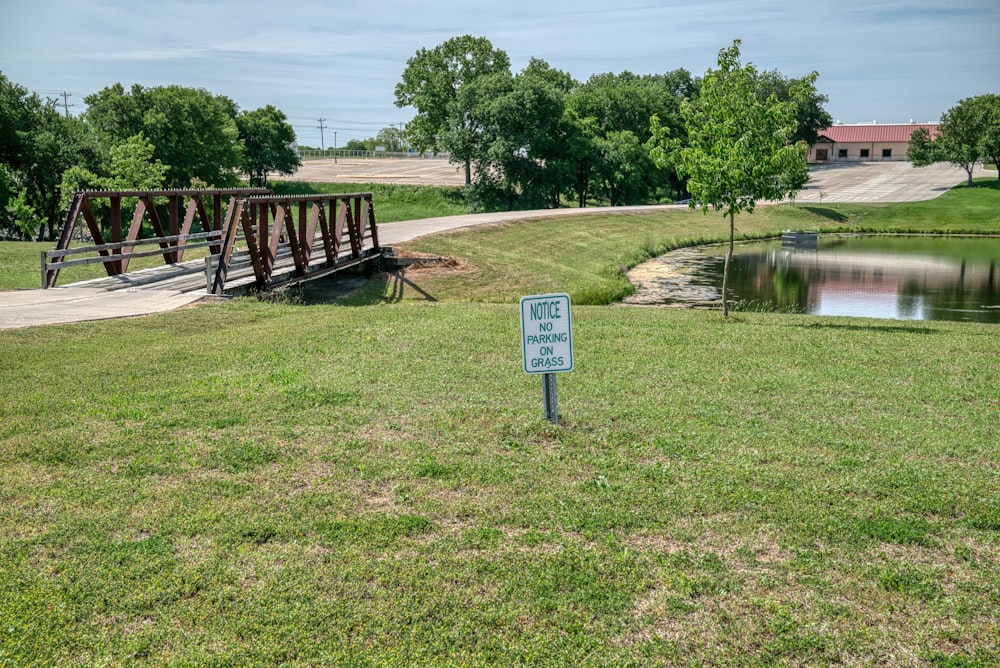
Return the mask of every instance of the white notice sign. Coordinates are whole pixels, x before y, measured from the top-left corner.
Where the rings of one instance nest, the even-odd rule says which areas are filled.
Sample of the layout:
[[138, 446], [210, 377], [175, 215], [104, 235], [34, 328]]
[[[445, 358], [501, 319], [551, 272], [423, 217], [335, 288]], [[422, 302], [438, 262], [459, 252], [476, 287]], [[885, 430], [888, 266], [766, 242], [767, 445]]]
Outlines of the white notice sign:
[[540, 374], [571, 371], [574, 365], [573, 356], [570, 299], [569, 295], [564, 293], [524, 296], [520, 301], [523, 362], [524, 372], [530, 374]]

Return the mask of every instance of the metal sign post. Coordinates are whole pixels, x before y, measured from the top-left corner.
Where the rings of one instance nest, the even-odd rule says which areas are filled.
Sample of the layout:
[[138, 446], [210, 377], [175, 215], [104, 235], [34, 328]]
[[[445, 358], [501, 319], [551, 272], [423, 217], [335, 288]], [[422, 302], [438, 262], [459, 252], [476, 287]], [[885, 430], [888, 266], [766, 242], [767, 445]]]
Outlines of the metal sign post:
[[556, 387], [556, 372], [572, 371], [574, 365], [573, 354], [570, 298], [567, 293], [524, 296], [520, 300], [523, 368], [526, 374], [543, 374], [543, 406], [546, 419], [554, 424], [558, 423], [558, 403]]
[[556, 374], [552, 373], [547, 373], [542, 375], [543, 385], [543, 407], [546, 419], [554, 424], [558, 424], [558, 402], [556, 384]]

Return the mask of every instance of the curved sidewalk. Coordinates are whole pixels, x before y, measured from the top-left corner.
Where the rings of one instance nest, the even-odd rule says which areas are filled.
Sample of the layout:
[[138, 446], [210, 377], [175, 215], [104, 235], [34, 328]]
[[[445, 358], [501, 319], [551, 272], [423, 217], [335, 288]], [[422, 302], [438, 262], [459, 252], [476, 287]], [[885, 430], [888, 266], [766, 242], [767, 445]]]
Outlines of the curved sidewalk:
[[[189, 292], [130, 288], [112, 291], [83, 287], [78, 284], [65, 287], [0, 292], [0, 330], [146, 315], [173, 310], [207, 299], [214, 299], [201, 291]], [[677, 208], [681, 205], [658, 205], [606, 208], [564, 209], [473, 214], [388, 223], [378, 226], [380, 245], [389, 246], [431, 234], [478, 225], [539, 218], [592, 213], [609, 214]]]

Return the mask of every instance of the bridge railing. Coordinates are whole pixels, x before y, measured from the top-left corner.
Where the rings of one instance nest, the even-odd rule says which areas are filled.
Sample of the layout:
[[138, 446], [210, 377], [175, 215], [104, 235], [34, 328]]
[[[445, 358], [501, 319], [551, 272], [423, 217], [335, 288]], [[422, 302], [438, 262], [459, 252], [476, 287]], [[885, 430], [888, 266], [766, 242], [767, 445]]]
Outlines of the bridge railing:
[[[102, 263], [109, 277], [126, 273], [132, 258], [162, 256], [164, 264], [177, 264], [183, 260], [185, 250], [206, 247], [214, 254], [220, 251], [225, 212], [229, 212], [239, 197], [273, 194], [268, 188], [238, 188], [234, 189], [185, 189], [134, 191], [81, 191], [74, 194], [55, 250], [41, 253], [42, 288], [54, 287], [61, 269], [77, 265]], [[82, 219], [94, 244], [71, 247], [72, 237]], [[132, 207], [132, 215], [126, 230], [122, 211]], [[153, 237], [140, 238], [146, 224], [153, 230]], [[107, 207], [107, 213], [99, 219], [94, 206]], [[159, 250], [135, 251], [135, 247], [157, 245]], [[161, 217], [158, 202], [165, 205], [166, 217]], [[201, 232], [191, 232], [196, 221]], [[88, 254], [96, 257], [65, 258]]]
[[220, 251], [208, 258], [208, 292], [223, 295], [231, 271], [240, 259], [252, 268], [254, 282], [258, 289], [270, 289], [288, 283], [316, 278], [375, 258], [380, 254], [374, 205], [371, 192], [365, 193], [288, 196], [260, 195], [236, 199], [228, 211]]

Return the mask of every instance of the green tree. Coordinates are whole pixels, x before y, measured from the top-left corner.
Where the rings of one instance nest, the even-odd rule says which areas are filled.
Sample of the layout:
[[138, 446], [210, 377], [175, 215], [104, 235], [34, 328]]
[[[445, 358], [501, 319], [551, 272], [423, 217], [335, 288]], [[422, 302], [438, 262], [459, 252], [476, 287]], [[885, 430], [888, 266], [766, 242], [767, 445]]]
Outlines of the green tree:
[[119, 190], [154, 190], [163, 188], [170, 168], [154, 157], [155, 151], [153, 144], [140, 133], [110, 148], [108, 169], [109, 175], [107, 188]]
[[917, 167], [927, 166], [939, 161], [937, 146], [935, 144], [927, 128], [918, 128], [911, 133], [907, 152], [907, 158], [910, 163]]
[[819, 131], [830, 126], [834, 120], [824, 107], [828, 100], [828, 96], [821, 94], [813, 87], [807, 84], [808, 92], [803, 99], [793, 100], [792, 89], [804, 83], [802, 79], [788, 78], [775, 69], [761, 73], [759, 94], [765, 98], [772, 93], [781, 102], [795, 102], [797, 128], [792, 138], [793, 144], [803, 140], [806, 144], [812, 145], [816, 143]]
[[346, 151], [373, 151], [375, 144], [375, 138], [368, 138], [364, 140], [354, 139], [349, 140], [342, 148]]
[[595, 139], [600, 161], [597, 170], [602, 187], [611, 206], [619, 206], [640, 201], [650, 190], [647, 167], [651, 159], [648, 149], [631, 130], [610, 131], [606, 136]]
[[377, 134], [375, 138], [375, 144], [384, 147], [386, 151], [393, 153], [405, 152], [407, 145], [403, 132], [398, 127], [388, 126], [381, 129]]
[[7, 199], [4, 211], [8, 218], [8, 225], [16, 229], [24, 238], [30, 238], [43, 226], [44, 222], [37, 214], [34, 208], [28, 201], [26, 189], [21, 189], [15, 196]]
[[137, 84], [127, 91], [119, 83], [84, 98], [89, 106], [83, 117], [102, 139], [104, 150], [142, 132], [156, 148], [155, 157], [168, 166], [167, 183], [168, 187], [188, 187], [195, 179], [218, 187], [236, 184], [236, 170], [241, 166], [241, 144], [236, 124], [237, 106], [227, 97], [212, 94], [205, 90], [172, 85], [163, 87], [145, 88]]
[[983, 158], [988, 159], [996, 169], [1000, 180], [1000, 95], [994, 94], [987, 94], [978, 97], [984, 124], [981, 139], [981, 151]]
[[754, 65], [740, 63], [740, 39], [718, 53], [718, 70], [709, 69], [704, 76], [699, 95], [682, 103], [681, 114], [687, 126], [688, 146], [681, 146], [655, 118], [650, 125], [654, 136], [650, 151], [657, 164], [673, 164], [689, 178], [688, 189], [692, 196], [691, 207], [700, 206], [706, 214], [710, 207], [729, 216], [729, 248], [726, 256], [723, 280], [723, 314], [728, 317], [728, 282], [735, 235], [735, 215], [744, 211], [752, 212], [759, 200], [779, 200], [791, 195], [805, 184], [808, 178], [805, 160], [807, 146], [804, 142], [790, 143], [796, 131], [796, 106], [814, 92], [815, 72], [801, 79], [791, 88], [788, 102], [780, 102], [774, 94], [761, 96], [761, 79]]
[[[68, 209], [74, 193], [85, 190], [156, 190], [163, 189], [169, 167], [154, 158], [155, 147], [140, 133], [110, 147], [108, 162], [103, 167], [102, 176], [80, 165], [74, 165], [63, 172], [61, 176], [61, 209]], [[103, 218], [102, 223], [107, 228], [106, 204], [92, 203], [98, 218]], [[125, 198], [122, 203], [126, 219], [137, 204], [137, 198]]]
[[[676, 129], [676, 138], [683, 138], [683, 125], [679, 114], [681, 99], [695, 95], [697, 86], [687, 70], [679, 69], [662, 75], [637, 75], [627, 71], [617, 74], [607, 73], [594, 75], [568, 95], [566, 103], [568, 113], [580, 133], [574, 154], [579, 160], [575, 188], [580, 201], [585, 203], [584, 191], [592, 191], [605, 197], [614, 204], [631, 204], [649, 200], [666, 182], [672, 188], [680, 188], [682, 184], [671, 164], [660, 169], [651, 161], [648, 151], [633, 151], [632, 138], [644, 145], [651, 138], [650, 119], [655, 114], [664, 124]], [[622, 163], [628, 153], [633, 163]]]
[[287, 175], [291, 175], [302, 162], [293, 146], [295, 134], [284, 113], [270, 104], [257, 110], [241, 112], [235, 119], [240, 139], [243, 143], [242, 162], [242, 170], [248, 177], [251, 186], [266, 186], [268, 172], [275, 172]]
[[479, 78], [500, 73], [510, 74], [510, 63], [506, 52], [495, 48], [487, 38], [465, 35], [450, 39], [432, 49], [420, 49], [409, 59], [395, 90], [395, 103], [397, 107], [413, 106], [416, 110], [415, 116], [407, 125], [406, 131], [411, 144], [419, 150], [448, 150], [453, 161], [464, 163], [466, 185], [471, 184], [471, 164], [477, 152], [482, 129], [472, 111], [479, 100], [462, 92]]
[[[474, 156], [476, 167], [476, 187], [481, 206], [495, 200], [506, 209], [540, 208], [558, 204], [559, 172], [555, 167], [563, 147], [565, 90], [572, 78], [537, 59], [532, 59], [525, 69], [514, 77], [502, 72], [478, 79], [463, 92], [479, 101], [470, 107], [471, 116], [480, 128], [479, 149]], [[487, 196], [492, 188], [496, 198]]]
[[[90, 133], [79, 119], [65, 117], [57, 111], [54, 100], [43, 100], [0, 73], [0, 165], [4, 174], [0, 181], [0, 224], [6, 233], [27, 236], [38, 235], [38, 239], [51, 238], [60, 217], [59, 186], [62, 173], [73, 164], [95, 167], [97, 163], [97, 148]], [[11, 198], [20, 198], [19, 203], [8, 210], [7, 204]], [[13, 217], [26, 216], [23, 220]]]
[[983, 157], [987, 148], [985, 138], [989, 135], [990, 119], [989, 105], [984, 96], [962, 99], [958, 104], [942, 114], [937, 130], [937, 135], [931, 142], [929, 133], [918, 130], [912, 134], [908, 151], [908, 159], [915, 167], [922, 167], [940, 161], [945, 161], [963, 169], [967, 174], [967, 183], [971, 187], [976, 163]]

